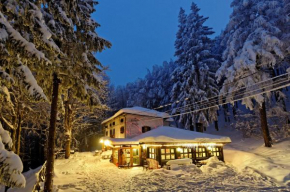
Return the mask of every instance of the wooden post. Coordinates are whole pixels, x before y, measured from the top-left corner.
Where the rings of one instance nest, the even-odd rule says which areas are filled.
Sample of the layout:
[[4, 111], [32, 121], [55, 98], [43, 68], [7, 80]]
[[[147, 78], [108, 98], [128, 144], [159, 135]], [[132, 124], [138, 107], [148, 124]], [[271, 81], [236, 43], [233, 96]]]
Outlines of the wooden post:
[[263, 135], [265, 146], [266, 147], [272, 147], [272, 141], [270, 135], [268, 126], [267, 122], [266, 109], [265, 104], [265, 100], [262, 104], [262, 105], [259, 110], [260, 112], [261, 127], [262, 129]]
[[54, 167], [54, 159], [55, 139], [57, 111], [57, 106], [59, 87], [60, 81], [58, 78], [56, 73], [54, 73], [53, 76], [53, 90], [52, 97], [51, 110], [50, 123], [48, 141], [47, 158], [46, 171], [45, 176], [44, 191], [47, 192], [51, 192], [52, 190], [53, 179]]

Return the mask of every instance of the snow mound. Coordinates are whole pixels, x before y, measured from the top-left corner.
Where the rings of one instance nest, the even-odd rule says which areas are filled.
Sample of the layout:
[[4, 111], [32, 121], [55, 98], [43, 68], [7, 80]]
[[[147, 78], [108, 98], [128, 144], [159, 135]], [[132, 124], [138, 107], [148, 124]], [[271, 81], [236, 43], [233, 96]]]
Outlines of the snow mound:
[[233, 168], [225, 164], [224, 162], [220, 161], [219, 160], [216, 156], [215, 156], [208, 159], [206, 165], [204, 165], [200, 168], [203, 173], [208, 174], [230, 174], [234, 172], [235, 172]]

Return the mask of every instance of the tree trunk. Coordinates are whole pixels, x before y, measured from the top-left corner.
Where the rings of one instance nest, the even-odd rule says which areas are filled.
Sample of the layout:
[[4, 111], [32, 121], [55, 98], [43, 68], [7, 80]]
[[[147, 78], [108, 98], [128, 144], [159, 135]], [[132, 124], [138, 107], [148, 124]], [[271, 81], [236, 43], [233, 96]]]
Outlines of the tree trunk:
[[16, 144], [16, 129], [13, 129], [12, 132], [12, 136], [11, 137], [13, 144], [12, 150], [15, 154], [16, 152], [16, 146], [15, 148]]
[[214, 121], [214, 123], [216, 131], [219, 131], [218, 121]]
[[18, 122], [16, 136], [17, 141], [16, 146], [16, 154], [19, 155], [20, 155], [21, 138], [21, 133], [22, 127], [21, 129], [22, 115], [20, 111], [19, 110], [18, 117]]
[[265, 145], [265, 147], [270, 147], [272, 146], [272, 142], [269, 131], [267, 121], [266, 111], [265, 102], [263, 102], [262, 106], [259, 110], [260, 112], [261, 126], [263, 134], [264, 141]]
[[57, 108], [58, 94], [60, 81], [58, 78], [56, 73], [54, 73], [53, 76], [54, 76], [53, 81], [53, 90], [52, 97], [51, 110], [50, 123], [48, 141], [47, 158], [46, 171], [45, 176], [44, 191], [47, 192], [51, 192], [52, 190], [53, 179], [54, 167], [54, 160], [55, 156], [54, 152], [55, 146], [55, 140], [56, 124], [57, 112]]
[[65, 129], [66, 133], [65, 138], [66, 139], [65, 144], [65, 159], [68, 159], [70, 156], [71, 137], [72, 121], [72, 112], [70, 104], [70, 95], [68, 92], [68, 101], [65, 102]]
[[202, 123], [201, 123], [196, 123], [196, 131], [199, 132], [203, 132], [203, 128], [204, 130], [203, 125]]

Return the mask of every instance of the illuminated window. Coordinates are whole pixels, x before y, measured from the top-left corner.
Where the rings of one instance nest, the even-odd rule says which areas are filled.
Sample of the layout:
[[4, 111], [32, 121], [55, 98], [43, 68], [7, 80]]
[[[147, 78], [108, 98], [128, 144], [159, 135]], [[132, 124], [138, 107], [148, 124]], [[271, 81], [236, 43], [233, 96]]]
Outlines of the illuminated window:
[[120, 133], [123, 134], [124, 132], [124, 127], [121, 127], [120, 129]]
[[207, 157], [206, 152], [206, 148], [202, 146], [198, 146], [200, 147], [196, 147], [196, 158], [206, 158]]
[[156, 149], [152, 148], [149, 148], [149, 158], [154, 159], [156, 159]]
[[192, 158], [192, 149], [190, 148], [179, 148], [178, 152], [180, 152], [180, 158]]
[[161, 151], [161, 160], [168, 160], [175, 159], [175, 149], [173, 148], [162, 148]]
[[219, 157], [222, 156], [222, 148], [220, 147], [209, 147], [208, 149], [211, 154], [211, 156], [215, 156]]

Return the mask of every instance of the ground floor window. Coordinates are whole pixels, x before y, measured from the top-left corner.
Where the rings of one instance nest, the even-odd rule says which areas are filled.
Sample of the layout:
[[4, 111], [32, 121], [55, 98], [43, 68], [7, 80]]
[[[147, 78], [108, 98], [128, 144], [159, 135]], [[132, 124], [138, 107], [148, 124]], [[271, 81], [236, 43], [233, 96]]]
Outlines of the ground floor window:
[[181, 160], [183, 158], [192, 158], [192, 149], [190, 148], [178, 148], [179, 154], [180, 152], [180, 156]]
[[173, 148], [161, 148], [161, 160], [170, 160], [175, 159], [175, 149]]
[[220, 147], [209, 147], [208, 149], [210, 154], [212, 155], [210, 156], [214, 156], [221, 157], [222, 155], [222, 148]]
[[156, 159], [156, 149], [154, 148], [149, 148], [149, 158], [154, 159]]
[[203, 146], [199, 146], [197, 147], [196, 148], [196, 158], [203, 158], [207, 157], [206, 148]]

